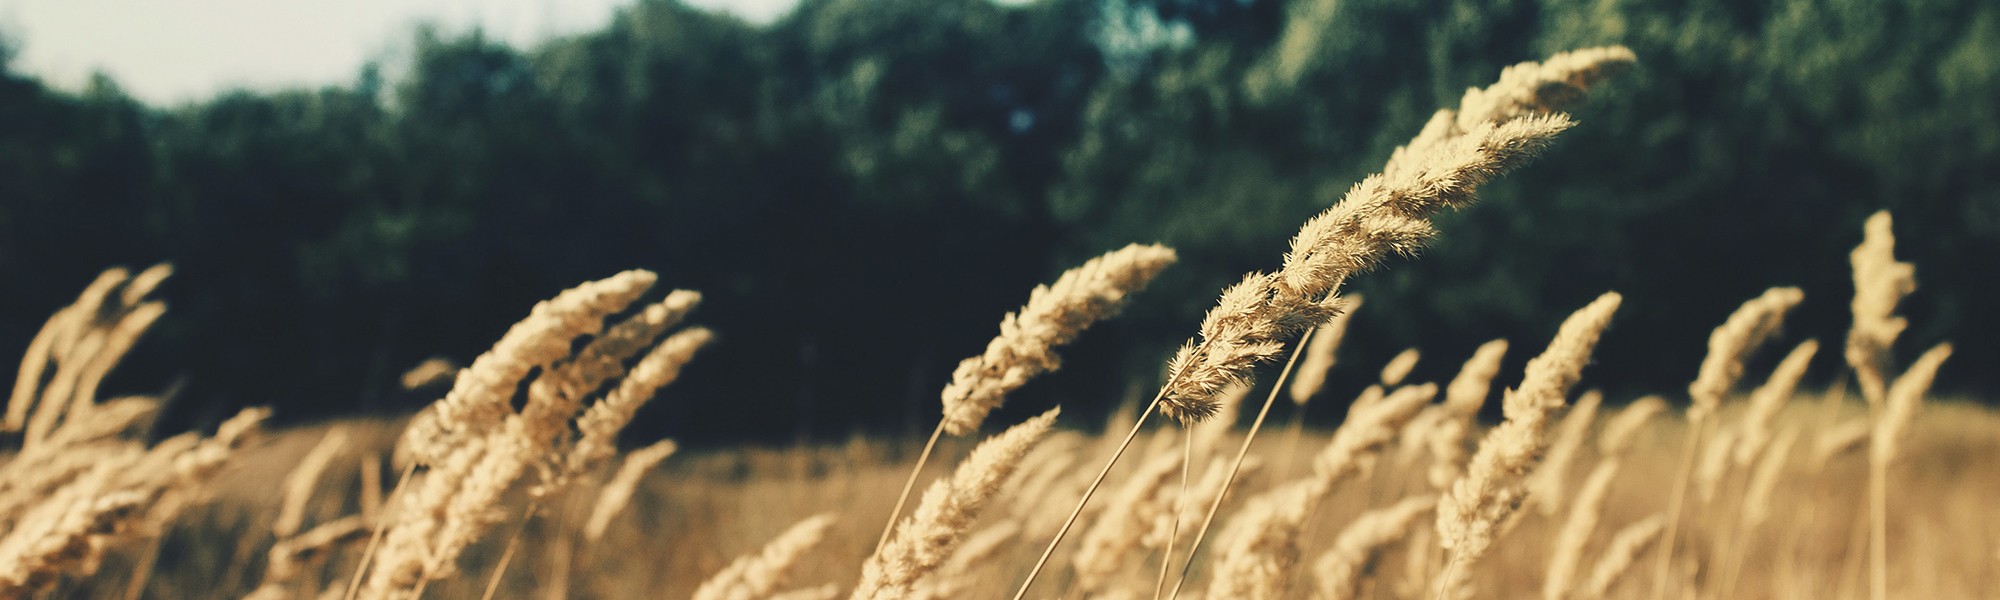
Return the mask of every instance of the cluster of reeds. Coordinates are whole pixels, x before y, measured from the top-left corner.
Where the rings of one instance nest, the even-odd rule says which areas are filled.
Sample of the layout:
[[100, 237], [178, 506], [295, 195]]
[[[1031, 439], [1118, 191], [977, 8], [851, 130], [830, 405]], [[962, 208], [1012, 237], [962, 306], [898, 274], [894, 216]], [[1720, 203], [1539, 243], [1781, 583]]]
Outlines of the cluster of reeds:
[[[700, 577], [666, 583], [700, 600], [1026, 597], [1032, 588], [1090, 598], [1542, 598], [1812, 596], [1893, 591], [1891, 504], [1919, 498], [1889, 492], [1930, 383], [1952, 350], [1943, 343], [1898, 370], [1893, 344], [1905, 327], [1895, 305], [1914, 288], [1914, 268], [1894, 258], [1890, 217], [1877, 214], [1852, 257], [1856, 291], [1844, 355], [1870, 411], [1844, 420], [1837, 394], [1810, 420], [1792, 405], [1820, 344], [1803, 339], [1746, 394], [1739, 394], [1758, 350], [1782, 339], [1785, 314], [1806, 299], [1798, 288], [1775, 288], [1747, 302], [1715, 329], [1688, 393], [1685, 420], [1666, 419], [1672, 400], [1653, 396], [1621, 403], [1577, 387], [1625, 297], [1608, 292], [1577, 309], [1515, 376], [1506, 366], [1507, 340], [1480, 345], [1445, 385], [1418, 380], [1419, 351], [1402, 352], [1349, 400], [1341, 426], [1324, 435], [1303, 430], [1301, 413], [1325, 405], [1327, 375], [1360, 299], [1339, 295], [1348, 278], [1427, 244], [1436, 212], [1469, 205], [1478, 186], [1527, 160], [1573, 123], [1559, 110], [1635, 59], [1625, 48], [1587, 49], [1513, 67], [1437, 115], [1377, 173], [1301, 228], [1276, 272], [1249, 274], [1228, 289], [1169, 365], [1151, 402], [1137, 402], [1096, 440], [1058, 428], [1055, 408], [973, 444], [904, 511], [933, 454], [959, 452], [942, 434], [969, 435], [1036, 375], [1060, 368], [1056, 350], [1114, 314], [1177, 257], [1166, 247], [1135, 244], [1088, 261], [1033, 292], [982, 353], [960, 362], [942, 396], [940, 419], [891, 507], [883, 473], [850, 452], [843, 472], [888, 514], [880, 536], [870, 536], [883, 513], [822, 498], [801, 515], [749, 510], [771, 541], [760, 546], [683, 534], [713, 524], [668, 521], [660, 531], [621, 531], [620, 521], [693, 492], [698, 476], [663, 483], [648, 496], [646, 476], [678, 451], [665, 439], [617, 458], [619, 432], [713, 337], [706, 328], [681, 326], [701, 296], [681, 289], [644, 303], [656, 275], [634, 270], [572, 288], [540, 304], [463, 370], [431, 360], [405, 377], [412, 389], [449, 377], [451, 389], [403, 427], [386, 477], [379, 452], [341, 428], [328, 429], [293, 466], [261, 542], [250, 598], [421, 598], [438, 581], [460, 595], [566, 598], [597, 560], [615, 564], [618, 545], [703, 553]], [[138, 440], [163, 397], [95, 398], [101, 380], [164, 310], [146, 297], [168, 274], [159, 266], [136, 275], [110, 270], [49, 322], [27, 351], [4, 426], [22, 441], [0, 470], [0, 598], [24, 598], [97, 570], [109, 549], [156, 541], [201, 495], [266, 413], [247, 410], [207, 437], [185, 433], [150, 446]], [[1867, 499], [1849, 506], [1817, 498], [1809, 511], [1781, 511], [1781, 497], [1825, 493], [1846, 457], [1866, 447]], [[1280, 440], [1259, 438], [1281, 388], [1293, 398], [1291, 427]], [[1244, 429], [1236, 427], [1256, 389], [1254, 370], [1289, 356]], [[1496, 381], [1506, 381], [1496, 425], [1478, 423]], [[1155, 411], [1174, 418], [1132, 451]], [[514, 562], [532, 563], [530, 575], [508, 576]], [[1846, 542], [1830, 553], [1813, 545], [1828, 538]], [[132, 596], [144, 590], [144, 574], [128, 578]], [[660, 596], [643, 584], [622, 595]], [[1118, 474], [1103, 502], [1092, 496]], [[1823, 588], [1798, 582], [1833, 575]]]

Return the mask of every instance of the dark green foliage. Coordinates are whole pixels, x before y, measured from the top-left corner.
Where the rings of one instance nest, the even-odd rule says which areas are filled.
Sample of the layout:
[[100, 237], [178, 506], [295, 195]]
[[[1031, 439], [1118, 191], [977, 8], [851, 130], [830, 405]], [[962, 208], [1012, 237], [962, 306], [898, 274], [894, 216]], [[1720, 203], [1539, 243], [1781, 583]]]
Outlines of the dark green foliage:
[[[724, 337], [645, 419], [683, 439], [845, 431], [855, 425], [927, 427], [952, 364], [980, 350], [1000, 317], [1064, 267], [1133, 240], [1173, 244], [1184, 259], [1120, 321], [1104, 325], [1068, 354], [1068, 369], [1028, 388], [1012, 411], [1029, 414], [1061, 400], [1082, 414], [1105, 410], [1133, 378], [1149, 379], [1222, 287], [1246, 270], [1274, 268], [1296, 226], [1379, 166], [1430, 114], [1513, 63], [1580, 46], [1626, 43], [1643, 62], [1577, 110], [1582, 124], [1540, 162], [1490, 187], [1481, 206], [1446, 217], [1430, 254], [1354, 281], [1372, 300], [1342, 356], [1350, 384], [1405, 345], [1428, 350], [1419, 378], [1444, 378], [1479, 341], [1504, 335], [1517, 341], [1516, 364], [1575, 306], [1609, 288], [1629, 299], [1592, 372], [1616, 392], [1676, 390], [1692, 377], [1710, 327], [1765, 286], [1800, 285], [1809, 295], [1787, 337], [1840, 342], [1847, 318], [1847, 255], [1868, 212], [1894, 210], [1901, 256], [1919, 265], [1904, 356], [1951, 338], [1968, 365], [2000, 361], [1994, 285], [2000, 243], [2000, 7], [1968, 0], [1688, 2], [1569, 0], [1407, 3], [1388, 0], [1048, 0], [1016, 7], [975, 0], [806, 0], [794, 14], [762, 28], [667, 1], [640, 2], [603, 30], [526, 50], [423, 28], [392, 78], [371, 65], [349, 86], [268, 93], [230, 92], [191, 107], [144, 107], [101, 78], [80, 94], [53, 91], [0, 65], [0, 282], [0, 348], [23, 348], [43, 319], [106, 265], [175, 262], [168, 319], [111, 382], [126, 391], [188, 377], [179, 418], [202, 418], [241, 404], [275, 403], [285, 417], [410, 408], [429, 399], [391, 392], [397, 372], [434, 353], [469, 361], [536, 301], [581, 281], [640, 266], [709, 296], [699, 318]], [[1971, 369], [1946, 372], [1946, 388], [1990, 393], [2000, 381]], [[1832, 380], [1831, 353], [1809, 381]]]

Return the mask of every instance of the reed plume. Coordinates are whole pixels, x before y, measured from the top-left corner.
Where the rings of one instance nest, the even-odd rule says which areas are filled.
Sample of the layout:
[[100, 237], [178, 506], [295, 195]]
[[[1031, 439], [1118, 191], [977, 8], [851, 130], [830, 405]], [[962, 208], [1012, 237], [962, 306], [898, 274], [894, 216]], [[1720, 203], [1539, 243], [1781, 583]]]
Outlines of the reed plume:
[[834, 522], [833, 514], [821, 514], [806, 519], [794, 525], [758, 552], [738, 558], [723, 570], [703, 583], [693, 594], [693, 600], [757, 600], [770, 597], [789, 578], [789, 573], [800, 559], [823, 541], [826, 531]]
[[1552, 516], [1561, 511], [1568, 497], [1567, 486], [1570, 465], [1585, 442], [1595, 421], [1597, 411], [1604, 395], [1596, 390], [1587, 391], [1573, 403], [1557, 428], [1556, 438], [1545, 453], [1540, 465], [1530, 474], [1527, 485], [1529, 501], [1536, 505], [1543, 516]]
[[1844, 356], [1853, 369], [1864, 396], [1873, 405], [1880, 405], [1885, 399], [1891, 347], [1907, 326], [1907, 321], [1896, 315], [1897, 306], [1903, 298], [1915, 290], [1914, 265], [1897, 261], [1894, 255], [1895, 242], [1892, 217], [1887, 210], [1872, 214], [1864, 226], [1864, 240], [1849, 254], [1855, 291], [1851, 305], [1853, 320], [1846, 342]]
[[1090, 325], [1118, 314], [1130, 296], [1144, 288], [1156, 275], [1177, 260], [1174, 250], [1158, 245], [1133, 244], [1095, 258], [1063, 273], [1053, 284], [1036, 287], [1021, 310], [1008, 314], [1001, 320], [1000, 333], [990, 341], [984, 353], [962, 360], [954, 371], [952, 380], [942, 391], [944, 431], [962, 436], [977, 429], [988, 413], [1001, 405], [1006, 395], [1041, 373], [1057, 370], [1061, 362], [1053, 350], [1072, 341]]
[[1437, 524], [1440, 546], [1449, 552], [1448, 571], [1439, 578], [1440, 590], [1456, 584], [1456, 570], [1469, 569], [1472, 563], [1484, 555], [1494, 541], [1498, 526], [1517, 509], [1525, 497], [1524, 478], [1535, 466], [1547, 445], [1549, 420], [1562, 408], [1570, 387], [1574, 385], [1604, 329], [1622, 300], [1616, 292], [1606, 293], [1565, 320], [1545, 352], [1528, 363], [1520, 386], [1504, 395], [1505, 420], [1487, 434], [1465, 470], [1439, 502]]
[[1432, 460], [1428, 476], [1432, 486], [1440, 490], [1448, 488], [1461, 472], [1468, 455], [1466, 438], [1490, 391], [1491, 381], [1499, 372], [1501, 360], [1508, 349], [1508, 342], [1503, 339], [1496, 339], [1481, 345], [1467, 361], [1446, 388], [1445, 399], [1439, 408], [1445, 416], [1427, 434]]
[[1408, 537], [1412, 525], [1435, 507], [1436, 498], [1428, 496], [1406, 498], [1391, 506], [1362, 513], [1339, 534], [1332, 548], [1317, 561], [1314, 570], [1318, 584], [1316, 597], [1322, 600], [1350, 600], [1361, 596], [1362, 587], [1375, 572], [1378, 563], [1389, 548]]
[[937, 569], [960, 543], [986, 502], [1015, 469], [1031, 447], [1047, 433], [1060, 410], [1053, 409], [982, 442], [949, 478], [937, 481], [928, 489], [914, 512], [900, 524], [887, 543], [864, 563], [860, 583], [850, 597], [857, 600], [869, 598], [888, 599], [908, 596], [919, 582]]
[[1584, 588], [1584, 598], [1604, 598], [1624, 576], [1645, 550], [1658, 540], [1664, 525], [1664, 515], [1654, 515], [1626, 526], [1615, 534], [1605, 551], [1601, 553], [1592, 574]]
[[615, 475], [598, 493], [598, 498], [583, 528], [584, 539], [594, 542], [600, 540], [608, 528], [612, 520], [626, 508], [645, 474], [679, 449], [673, 440], [662, 440], [643, 448], [628, 453]]

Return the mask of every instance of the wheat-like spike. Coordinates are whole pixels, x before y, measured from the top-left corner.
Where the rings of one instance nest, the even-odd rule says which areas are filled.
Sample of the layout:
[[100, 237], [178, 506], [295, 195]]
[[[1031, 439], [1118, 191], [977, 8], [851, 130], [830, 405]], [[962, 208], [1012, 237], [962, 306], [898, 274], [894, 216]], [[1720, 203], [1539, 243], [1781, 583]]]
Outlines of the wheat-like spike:
[[648, 271], [634, 270], [572, 288], [536, 305], [528, 317], [512, 326], [494, 346], [458, 373], [452, 389], [411, 424], [404, 437], [405, 444], [422, 463], [437, 464], [465, 439], [485, 435], [513, 415], [512, 400], [521, 381], [535, 368], [545, 368], [570, 355], [574, 339], [601, 331], [604, 317], [622, 311], [654, 284], [658, 276]]
[[1157, 514], [1172, 515], [1171, 499], [1164, 505], [1153, 502], [1180, 471], [1181, 458], [1178, 452], [1161, 452], [1141, 465], [1136, 473], [1116, 490], [1110, 499], [1112, 505], [1121, 508], [1099, 519], [1086, 532], [1071, 562], [1076, 587], [1085, 593], [1098, 590], [1120, 572], [1152, 527]]
[[648, 471], [676, 451], [679, 447], [671, 440], [662, 440], [643, 448], [628, 453], [613, 478], [599, 491], [597, 500], [585, 524], [583, 531], [585, 539], [593, 543], [599, 541], [607, 530], [612, 520], [625, 509], [637, 489], [638, 483]]
[[1417, 364], [1421, 356], [1419, 351], [1413, 347], [1401, 352], [1385, 365], [1380, 373], [1380, 381], [1382, 385], [1392, 387], [1400, 385]]
[[1629, 452], [1636, 441], [1636, 436], [1652, 419], [1666, 412], [1667, 402], [1663, 397], [1648, 395], [1640, 398], [1629, 404], [1615, 416], [1608, 420], [1598, 436], [1598, 446], [1600, 454], [1604, 456], [1621, 456]]
[[1628, 525], [1616, 533], [1607, 547], [1599, 556], [1598, 561], [1584, 590], [1583, 596], [1587, 598], [1604, 598], [1635, 562], [1639, 556], [1658, 539], [1665, 525], [1665, 515], [1654, 515]]
[[73, 415], [86, 412], [96, 404], [98, 389], [104, 379], [118, 363], [139, 341], [166, 311], [165, 302], [151, 301], [131, 306], [114, 324], [106, 337], [100, 350], [91, 357], [78, 373], [71, 402]]
[[1216, 402], [1219, 408], [1214, 417], [1206, 421], [1189, 426], [1192, 442], [1192, 453], [1197, 457], [1206, 456], [1217, 450], [1233, 431], [1243, 412], [1243, 401], [1251, 391], [1250, 387], [1238, 384], [1217, 395]]
[[617, 436], [637, 413], [638, 409], [663, 387], [678, 379], [680, 372], [714, 336], [707, 328], [691, 327], [669, 336], [650, 351], [637, 363], [613, 391], [589, 407], [577, 421], [580, 437], [567, 458], [566, 472], [574, 474], [591, 470], [615, 453]]
[[1850, 254], [1855, 292], [1851, 306], [1853, 321], [1846, 343], [1844, 356], [1853, 369], [1865, 397], [1870, 403], [1879, 405], [1885, 399], [1891, 347], [1907, 326], [1907, 321], [1895, 315], [1897, 306], [1903, 298], [1915, 290], [1914, 265], [1897, 261], [1894, 255], [1895, 242], [1892, 218], [1886, 210], [1871, 215], [1864, 225], [1864, 240]]
[[347, 449], [349, 439], [344, 428], [336, 426], [329, 429], [316, 444], [287, 475], [282, 487], [283, 492], [280, 511], [273, 523], [273, 534], [276, 539], [283, 540], [298, 534], [304, 523], [307, 507], [314, 489], [331, 462]]
[[836, 521], [831, 513], [814, 516], [795, 524], [757, 553], [738, 558], [726, 568], [702, 584], [692, 596], [693, 600], [756, 600], [769, 597], [784, 583], [794, 565], [824, 539], [826, 531]]
[[1314, 570], [1317, 581], [1317, 597], [1321, 600], [1350, 600], [1359, 597], [1364, 583], [1373, 575], [1385, 551], [1410, 536], [1412, 525], [1435, 507], [1436, 498], [1432, 496], [1418, 496], [1404, 499], [1391, 506], [1362, 513], [1339, 534], [1332, 548], [1316, 562]]
[[1573, 405], [1558, 427], [1555, 441], [1546, 452], [1539, 467], [1534, 470], [1527, 484], [1530, 499], [1544, 516], [1553, 516], [1561, 510], [1567, 497], [1567, 487], [1569, 467], [1588, 437], [1603, 397], [1601, 391], [1591, 390], [1584, 393]]
[[939, 600], [964, 597], [971, 585], [976, 570], [1002, 552], [1019, 537], [1022, 528], [1010, 522], [1002, 522], [983, 529], [967, 537], [959, 548], [933, 576], [919, 583], [908, 600]]
[[42, 396], [44, 374], [51, 362], [59, 364], [70, 355], [71, 346], [85, 331], [93, 328], [108, 297], [127, 281], [130, 275], [127, 269], [115, 267], [102, 272], [79, 295], [75, 302], [59, 310], [49, 318], [30, 343], [21, 363], [4, 422], [0, 422], [0, 431], [19, 431], [27, 425], [31, 410]]
[[1901, 438], [1905, 435], [1933, 381], [1938, 370], [1954, 351], [1950, 343], [1942, 343], [1932, 348], [1920, 357], [1890, 385], [1886, 393], [1884, 408], [1871, 436], [1871, 461], [1887, 464], [1894, 462], [1898, 455]]
[[1523, 498], [1522, 480], [1538, 461], [1547, 443], [1548, 421], [1561, 406], [1571, 386], [1576, 382], [1599, 338], [1622, 299], [1615, 293], [1606, 293], [1565, 320], [1546, 351], [1528, 363], [1520, 387], [1507, 393], [1504, 402], [1505, 421], [1487, 434], [1465, 472], [1439, 502], [1437, 525], [1441, 547], [1449, 550], [1451, 567], [1438, 580], [1441, 584], [1457, 586], [1453, 570], [1469, 570], [1471, 563], [1483, 556], [1493, 543], [1497, 527], [1516, 510]]
[[1774, 424], [1779, 413], [1795, 391], [1818, 347], [1817, 340], [1807, 340], [1796, 347], [1779, 363], [1765, 383], [1752, 392], [1739, 428], [1737, 452], [1734, 458], [1735, 464], [1740, 467], [1748, 465], [1765, 451], [1765, 446], [1770, 443]]
[[413, 391], [450, 382], [461, 368], [448, 358], [433, 356], [422, 361], [402, 374], [399, 379], [399, 385], [406, 391]]
[[111, 399], [82, 414], [65, 420], [40, 444], [32, 448], [23, 448], [24, 454], [34, 451], [58, 451], [115, 437], [134, 429], [144, 429], [159, 412], [163, 401], [159, 398], [144, 396], [129, 396]]
[[[1775, 511], [1774, 492], [1785, 471], [1790, 454], [1801, 433], [1797, 427], [1790, 427], [1765, 446], [1752, 474], [1744, 496], [1743, 518], [1747, 527], [1755, 527], [1768, 521]], [[1747, 543], [1746, 539], [1737, 543]]]
[[1527, 115], [1563, 110], [1580, 100], [1587, 91], [1601, 81], [1624, 71], [1636, 62], [1636, 55], [1624, 46], [1606, 46], [1574, 50], [1553, 55], [1540, 62], [1526, 62], [1504, 68], [1497, 82], [1487, 87], [1468, 89], [1456, 110], [1441, 109], [1408, 146], [1398, 149], [1390, 161], [1390, 169], [1404, 168], [1412, 161], [1408, 157], [1439, 142], [1463, 135], [1481, 123], [1502, 121]]
[[1315, 497], [1313, 480], [1300, 480], [1252, 497], [1224, 534], [1224, 549], [1215, 560], [1208, 597], [1262, 600], [1286, 597], [1301, 554], [1297, 532]]
[[1758, 297], [1746, 302], [1712, 333], [1708, 345], [1708, 352], [1689, 391], [1694, 403], [1689, 410], [1690, 421], [1702, 421], [1711, 416], [1742, 375], [1744, 361], [1780, 327], [1786, 313], [1804, 299], [1798, 288], [1782, 287], [1768, 290]]
[[701, 294], [688, 290], [675, 290], [660, 302], [645, 307], [623, 321], [608, 328], [570, 358], [545, 371], [528, 385], [526, 402], [520, 411], [521, 419], [509, 421], [520, 424], [521, 434], [531, 442], [524, 447], [534, 453], [526, 459], [535, 460], [563, 451], [562, 442], [567, 441], [570, 423], [584, 407], [583, 400], [606, 382], [626, 374], [625, 364], [628, 359], [651, 346], [667, 331], [678, 324], [699, 305]]
[[1021, 310], [1004, 316], [998, 336], [991, 340], [983, 354], [962, 360], [953, 372], [953, 380], [942, 390], [943, 430], [954, 435], [964, 435], [978, 429], [988, 413], [1002, 405], [1005, 396], [1039, 374], [1056, 370], [1061, 363], [1053, 350], [1072, 341], [1093, 323], [1117, 315], [1131, 295], [1143, 289], [1157, 274], [1177, 260], [1174, 250], [1160, 245], [1133, 244], [1095, 258], [1062, 274], [1053, 284], [1036, 287]]
[[1447, 418], [1441, 419], [1427, 434], [1427, 440], [1432, 459], [1428, 477], [1432, 486], [1438, 489], [1447, 489], [1460, 473], [1467, 458], [1467, 439], [1474, 422], [1490, 391], [1492, 379], [1498, 374], [1501, 361], [1509, 347], [1505, 339], [1495, 339], [1481, 345], [1465, 363], [1447, 387], [1441, 408]]
[[1724, 478], [1729, 472], [1734, 450], [1739, 442], [1738, 431], [1731, 429], [1717, 432], [1714, 437], [1708, 440], [1695, 470], [1693, 482], [1699, 497], [1703, 503], [1712, 502], [1721, 485]]
[[1601, 517], [1606, 495], [1620, 468], [1619, 457], [1611, 456], [1603, 459], [1594, 468], [1578, 491], [1574, 502], [1556, 538], [1555, 551], [1551, 554], [1543, 589], [1543, 599], [1548, 600], [1560, 600], [1568, 598], [1591, 537]]
[[1278, 358], [1288, 338], [1327, 321], [1339, 311], [1334, 295], [1345, 278], [1373, 266], [1391, 254], [1413, 254], [1435, 233], [1425, 219], [1444, 208], [1468, 205], [1476, 188], [1497, 175], [1524, 163], [1573, 122], [1560, 114], [1526, 117], [1478, 126], [1461, 136], [1436, 144], [1416, 157], [1417, 167], [1370, 177], [1355, 186], [1339, 203], [1305, 223], [1293, 240], [1282, 269], [1273, 274], [1253, 273], [1226, 291], [1201, 325], [1199, 345], [1191, 343], [1169, 364], [1169, 385], [1164, 396], [1165, 411], [1177, 418], [1199, 420], [1208, 412], [1199, 407], [1228, 383], [1246, 380], [1252, 366]]
[[1307, 512], [1396, 438], [1402, 427], [1436, 396], [1437, 387], [1433, 384], [1403, 387], [1379, 401], [1350, 415], [1328, 444], [1314, 459], [1312, 475], [1250, 500], [1243, 513], [1232, 522], [1217, 560], [1208, 596], [1220, 598], [1284, 598], [1290, 588], [1293, 568], [1301, 562], [1300, 534]]
[[857, 600], [901, 598], [910, 594], [918, 582], [935, 571], [956, 548], [986, 502], [1015, 469], [1028, 450], [1046, 434], [1060, 410], [1052, 409], [981, 443], [949, 478], [937, 481], [927, 490], [915, 511], [900, 524], [887, 544], [864, 563], [861, 580], [851, 597]]
[[1336, 352], [1344, 337], [1355, 312], [1362, 306], [1364, 299], [1360, 294], [1350, 294], [1339, 298], [1338, 314], [1317, 328], [1308, 345], [1305, 354], [1292, 376], [1292, 381], [1288, 390], [1289, 396], [1294, 403], [1302, 406], [1321, 390], [1329, 372], [1336, 362]]

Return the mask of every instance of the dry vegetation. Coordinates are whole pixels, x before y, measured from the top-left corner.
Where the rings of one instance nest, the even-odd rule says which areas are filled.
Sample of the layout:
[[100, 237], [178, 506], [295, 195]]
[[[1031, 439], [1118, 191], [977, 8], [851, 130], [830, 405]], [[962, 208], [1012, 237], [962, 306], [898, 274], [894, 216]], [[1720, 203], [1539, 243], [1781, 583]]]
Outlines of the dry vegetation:
[[[1419, 353], [1404, 352], [1365, 390], [1321, 390], [1327, 370], [1378, 367], [1337, 364], [1335, 354], [1359, 300], [1338, 295], [1346, 278], [1427, 243], [1433, 213], [1470, 204], [1477, 185], [1523, 163], [1572, 123], [1558, 110], [1634, 59], [1624, 48], [1597, 48], [1518, 66], [1438, 115], [1382, 169], [1302, 228], [1278, 271], [1252, 274], [1225, 290], [1150, 402], [1135, 399], [1097, 435], [1057, 424], [1057, 410], [976, 439], [989, 412], [1034, 375], [1059, 368], [1058, 348], [1117, 311], [1176, 257], [1165, 247], [1136, 245], [1108, 253], [1035, 290], [985, 351], [959, 364], [928, 442], [856, 440], [844, 446], [677, 454], [670, 440], [618, 455], [615, 439], [637, 410], [695, 359], [710, 333], [684, 323], [701, 296], [681, 290], [647, 302], [655, 275], [637, 270], [579, 286], [541, 304], [464, 370], [428, 363], [405, 378], [412, 388], [451, 378], [444, 397], [407, 422], [363, 421], [255, 437], [264, 411], [248, 410], [208, 435], [185, 434], [146, 444], [150, 417], [171, 394], [98, 400], [97, 384], [165, 309], [147, 296], [169, 271], [109, 271], [51, 319], [26, 353], [5, 422], [14, 449], [0, 466], [0, 597], [414, 598], [418, 597], [969, 598], [1746, 598], [1973, 597], [1986, 588], [2000, 530], [1987, 516], [2000, 480], [1973, 468], [2000, 447], [2000, 416], [1972, 405], [1924, 401], [1950, 346], [1899, 357], [1897, 303], [1916, 288], [1913, 266], [1895, 261], [1890, 217], [1875, 216], [1854, 255], [1854, 324], [1830, 392], [1799, 393], [1820, 343], [1785, 338], [1781, 325], [1802, 292], [1775, 287], [1719, 324], [1685, 402], [1652, 397], [1626, 401], [1575, 388], [1624, 298], [1610, 292], [1576, 311], [1549, 340], [1514, 340], [1536, 354], [1519, 377], [1498, 373], [1508, 342], [1482, 345], [1451, 382], [1406, 382]], [[1346, 411], [1333, 431], [1264, 430], [1280, 389], [1302, 408]], [[1749, 357], [1792, 347], [1770, 372], [1745, 372]], [[1479, 424], [1479, 408], [1497, 395], [1505, 420]], [[1258, 386], [1252, 373], [1282, 359], [1273, 381]]]

